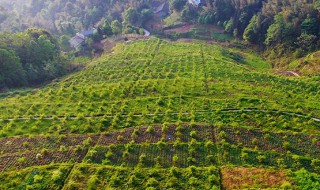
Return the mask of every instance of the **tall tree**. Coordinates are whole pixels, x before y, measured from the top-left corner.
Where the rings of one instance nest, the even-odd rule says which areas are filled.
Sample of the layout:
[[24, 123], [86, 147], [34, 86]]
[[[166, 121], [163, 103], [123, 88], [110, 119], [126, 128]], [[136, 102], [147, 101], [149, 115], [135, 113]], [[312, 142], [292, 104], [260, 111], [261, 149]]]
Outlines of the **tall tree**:
[[11, 86], [18, 87], [16, 86], [21, 86], [26, 84], [24, 71], [18, 57], [11, 52], [5, 49], [0, 49], [0, 89], [6, 87]]
[[122, 31], [122, 24], [117, 20], [113, 20], [115, 21], [112, 21], [111, 25], [112, 31], [114, 34], [120, 34]]

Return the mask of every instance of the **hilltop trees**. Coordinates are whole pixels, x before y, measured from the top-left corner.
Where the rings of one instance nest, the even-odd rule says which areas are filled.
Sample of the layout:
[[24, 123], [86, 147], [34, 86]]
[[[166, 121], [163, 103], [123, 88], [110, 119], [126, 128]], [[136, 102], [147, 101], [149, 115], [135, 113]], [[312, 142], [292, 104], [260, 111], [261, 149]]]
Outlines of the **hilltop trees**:
[[25, 73], [20, 62], [19, 63], [19, 58], [13, 53], [5, 49], [0, 49], [0, 89], [5, 87], [8, 86], [20, 86], [25, 84], [26, 83], [25, 78]]
[[112, 29], [108, 21], [105, 21], [102, 27], [102, 33], [107, 36], [111, 36], [113, 34]]
[[123, 25], [135, 25], [139, 20], [139, 16], [140, 16], [136, 10], [133, 8], [131, 7], [125, 11], [123, 15]]
[[[240, 38], [243, 38], [246, 42], [264, 47], [267, 49], [277, 49], [277, 52], [282, 52], [279, 54], [284, 54], [287, 52], [300, 51], [305, 53], [313, 51], [320, 47], [319, 40], [320, 42], [320, 7], [320, 3], [316, 0], [308, 0], [310, 1], [299, 0], [295, 1], [291, 0], [278, 1], [280, 0], [240, 0], [236, 1], [230, 0], [214, 0], [211, 7], [211, 2], [208, 0], [209, 6], [205, 9], [197, 8], [200, 13], [199, 22], [207, 24], [215, 24], [224, 27], [226, 32]], [[304, 46], [309, 42], [310, 48]], [[282, 48], [286, 46], [290, 48]]]
[[187, 2], [187, 0], [171, 0], [169, 1], [172, 8], [177, 11], [180, 12], [186, 4]]
[[12, 34], [6, 33], [0, 33], [0, 78], [1, 84], [0, 88], [21, 86], [29, 84], [36, 84], [63, 75], [67, 70], [66, 66], [59, 55], [59, 47], [57, 41], [47, 31], [40, 29], [30, 29], [24, 32]]
[[115, 21], [112, 21], [111, 25], [112, 33], [115, 34], [120, 34], [122, 31], [122, 24], [117, 20], [113, 20]]
[[[109, 0], [101, 0], [87, 1], [83, 0], [77, 1], [68, 1], [54, 0], [50, 1], [44, 0], [26, 0], [20, 3], [12, 3], [8, 0], [4, 0], [0, 2], [0, 31], [22, 31], [27, 28], [32, 27], [47, 28], [50, 32], [68, 35], [73, 35], [78, 31], [83, 31], [87, 29], [100, 24], [102, 25], [105, 20], [111, 24], [112, 20], [117, 20], [120, 22], [124, 21], [125, 24], [134, 25], [141, 22], [142, 17], [140, 16], [142, 9], [150, 9], [149, 1], [141, 0], [125, 0], [121, 1]], [[10, 4], [11, 8], [4, 8], [6, 4]], [[147, 16], [151, 16], [148, 13]]]

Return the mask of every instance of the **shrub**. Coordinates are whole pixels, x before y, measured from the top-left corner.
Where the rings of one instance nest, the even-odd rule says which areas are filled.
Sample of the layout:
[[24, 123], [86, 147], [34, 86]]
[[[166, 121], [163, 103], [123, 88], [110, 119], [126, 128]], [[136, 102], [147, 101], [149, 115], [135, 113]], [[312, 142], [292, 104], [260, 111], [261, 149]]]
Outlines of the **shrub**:
[[118, 135], [117, 137], [117, 141], [123, 141], [124, 137], [122, 135]]
[[208, 140], [205, 144], [205, 147], [208, 149], [213, 149], [214, 147], [214, 143], [212, 141]]
[[219, 185], [219, 180], [217, 176], [213, 174], [209, 176], [208, 179], [209, 183], [212, 185]]
[[162, 150], [166, 147], [166, 143], [162, 141], [158, 141], [157, 143], [157, 147], [161, 150]]
[[89, 137], [85, 140], [84, 140], [82, 144], [86, 147], [89, 147], [90, 145], [93, 141], [91, 138], [92, 137]]
[[38, 153], [36, 156], [36, 159], [39, 160], [43, 158], [42, 154]]
[[25, 165], [27, 161], [26, 158], [27, 157], [21, 157], [17, 159], [17, 161], [19, 165]]
[[226, 133], [224, 131], [220, 131], [218, 137], [221, 139], [225, 139], [226, 137]]
[[172, 158], [172, 161], [175, 166], [178, 162], [179, 158], [177, 155], [176, 156], [175, 154]]
[[95, 189], [97, 184], [99, 183], [99, 179], [98, 179], [97, 175], [92, 175], [91, 177], [90, 175], [90, 179], [89, 177], [87, 188], [90, 189]]
[[40, 183], [42, 181], [43, 177], [44, 176], [36, 175], [33, 177], [33, 182], [36, 183]]
[[61, 145], [59, 150], [62, 152], [66, 152], [68, 149], [65, 147], [67, 146]]
[[139, 163], [142, 163], [140, 164], [145, 165], [147, 160], [147, 158], [145, 154], [141, 154], [139, 158]]
[[159, 183], [155, 178], [149, 178], [147, 181], [146, 185], [149, 187], [157, 187]]
[[198, 138], [197, 137], [197, 135], [196, 131], [191, 131], [190, 133], [190, 137], [194, 139]]
[[148, 126], [147, 130], [146, 131], [147, 133], [152, 134], [156, 131], [155, 130], [154, 126]]
[[49, 153], [48, 149], [44, 148], [41, 150], [42, 155], [48, 155], [48, 151]]
[[286, 141], [284, 142], [283, 143], [282, 147], [287, 150], [290, 148], [290, 143]]
[[168, 125], [167, 124], [163, 124], [162, 129], [162, 133], [166, 133], [169, 129]]

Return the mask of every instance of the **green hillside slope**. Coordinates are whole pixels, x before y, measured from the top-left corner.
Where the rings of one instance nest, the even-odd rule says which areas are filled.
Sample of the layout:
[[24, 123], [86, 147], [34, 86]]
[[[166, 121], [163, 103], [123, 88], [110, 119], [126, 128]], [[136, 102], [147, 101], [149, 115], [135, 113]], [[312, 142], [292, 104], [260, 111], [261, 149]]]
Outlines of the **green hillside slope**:
[[[225, 49], [219, 46], [201, 42], [189, 43], [164, 41], [156, 38], [117, 45], [112, 54], [102, 57], [83, 70], [44, 87], [27, 92], [17, 91], [1, 95], [0, 104], [0, 179], [4, 179], [0, 184], [0, 189], [8, 189], [18, 187], [22, 189], [186, 189], [238, 189], [250, 187], [258, 189], [269, 188], [302, 189], [308, 186], [315, 187], [319, 184], [320, 160], [320, 88], [317, 78], [299, 79], [277, 76], [269, 72], [270, 66], [257, 55], [234, 49]], [[282, 180], [254, 177], [268, 174]]]
[[319, 76], [320, 74], [320, 51], [316, 51], [318, 52], [315, 52], [306, 56], [296, 60], [289, 64], [288, 68], [296, 71], [303, 75], [308, 76]]

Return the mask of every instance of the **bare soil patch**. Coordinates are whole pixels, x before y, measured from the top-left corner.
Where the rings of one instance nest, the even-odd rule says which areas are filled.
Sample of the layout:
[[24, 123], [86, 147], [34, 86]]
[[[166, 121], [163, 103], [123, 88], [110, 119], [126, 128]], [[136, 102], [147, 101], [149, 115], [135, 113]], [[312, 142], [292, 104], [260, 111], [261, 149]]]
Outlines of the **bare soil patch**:
[[226, 190], [233, 189], [242, 189], [252, 187], [264, 189], [265, 188], [278, 188], [283, 184], [289, 182], [286, 175], [284, 171], [280, 170], [260, 168], [251, 168], [239, 167], [231, 168], [225, 167], [221, 169], [222, 175], [222, 182], [223, 186]]

